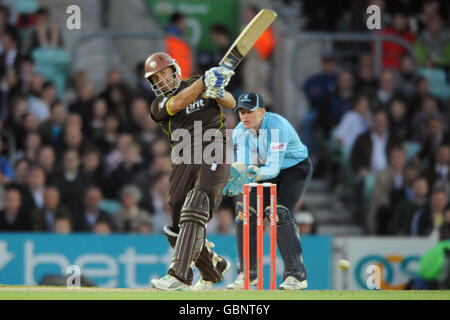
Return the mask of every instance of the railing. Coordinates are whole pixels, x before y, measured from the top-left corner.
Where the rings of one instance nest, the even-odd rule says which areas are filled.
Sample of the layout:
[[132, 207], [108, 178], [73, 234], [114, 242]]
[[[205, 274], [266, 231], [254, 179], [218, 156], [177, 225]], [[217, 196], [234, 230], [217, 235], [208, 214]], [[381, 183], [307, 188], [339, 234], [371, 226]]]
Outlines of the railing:
[[143, 32], [133, 31], [109, 30], [104, 30], [97, 32], [80, 37], [70, 49], [70, 54], [71, 60], [70, 71], [72, 71], [77, 62], [80, 55], [78, 54], [81, 48], [88, 43], [95, 40], [107, 40], [104, 50], [105, 63], [109, 67], [113, 65], [112, 61], [114, 53], [118, 51], [113, 40], [124, 39], [138, 40], [147, 39], [150, 41], [156, 42], [156, 46], [155, 51], [164, 51], [164, 33], [158, 30], [156, 31], [147, 31]]
[[325, 43], [325, 47], [331, 51], [333, 42], [366, 42], [374, 45], [374, 71], [376, 76], [380, 76], [382, 69], [382, 43], [388, 41], [400, 45], [406, 49], [415, 62], [415, 54], [413, 46], [408, 42], [400, 37], [389, 35], [382, 35], [374, 33], [302, 33], [295, 41], [290, 63], [292, 67], [291, 69], [291, 77], [298, 89], [302, 86], [302, 84], [295, 67], [298, 63], [300, 53], [305, 46], [313, 42], [321, 42]]

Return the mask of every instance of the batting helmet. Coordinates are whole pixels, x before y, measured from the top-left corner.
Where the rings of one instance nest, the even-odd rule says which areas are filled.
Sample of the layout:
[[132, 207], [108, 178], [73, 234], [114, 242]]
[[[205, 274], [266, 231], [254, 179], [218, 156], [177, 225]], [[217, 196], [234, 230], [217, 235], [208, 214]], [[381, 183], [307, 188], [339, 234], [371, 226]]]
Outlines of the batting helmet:
[[[153, 90], [157, 96], [162, 95], [173, 92], [178, 88], [179, 84], [179, 79], [181, 79], [181, 70], [176, 61], [170, 57], [167, 53], [162, 52], [158, 52], [149, 56], [146, 61], [144, 66], [145, 70], [145, 77], [150, 83]], [[168, 67], [172, 67], [173, 71], [171, 77], [173, 77], [174, 84], [172, 88], [164, 88], [167, 90], [163, 90], [164, 86], [163, 85], [161, 89], [159, 86], [162, 82], [161, 80], [157, 83], [153, 83], [151, 76]]]

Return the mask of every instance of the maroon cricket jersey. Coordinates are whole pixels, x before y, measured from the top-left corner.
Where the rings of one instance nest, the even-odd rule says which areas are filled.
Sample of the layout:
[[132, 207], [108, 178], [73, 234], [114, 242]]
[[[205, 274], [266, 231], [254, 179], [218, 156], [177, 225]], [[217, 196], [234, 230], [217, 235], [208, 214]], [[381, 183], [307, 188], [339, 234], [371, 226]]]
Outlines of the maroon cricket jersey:
[[[215, 99], [209, 99], [203, 98], [201, 94], [195, 101], [183, 110], [172, 116], [168, 114], [167, 105], [168, 101], [180, 91], [194, 83], [201, 76], [195, 76], [182, 81], [178, 90], [173, 94], [167, 97], [160, 96], [155, 98], [151, 106], [151, 115], [152, 119], [159, 123], [171, 140], [172, 148], [183, 141], [172, 141], [172, 134], [177, 129], [186, 129], [190, 133], [192, 141], [192, 148], [195, 142], [201, 142], [204, 132], [209, 129], [220, 130], [223, 141], [225, 141], [225, 116], [223, 112]], [[194, 124], [195, 120], [201, 122], [201, 130], [194, 130]], [[201, 144], [203, 148], [209, 143], [206, 141]]]

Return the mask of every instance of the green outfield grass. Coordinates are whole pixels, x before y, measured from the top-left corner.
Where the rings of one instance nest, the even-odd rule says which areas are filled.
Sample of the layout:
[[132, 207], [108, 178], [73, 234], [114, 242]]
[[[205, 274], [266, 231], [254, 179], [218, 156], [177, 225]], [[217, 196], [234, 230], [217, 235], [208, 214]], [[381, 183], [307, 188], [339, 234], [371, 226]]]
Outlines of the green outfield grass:
[[61, 287], [0, 286], [0, 300], [117, 300], [450, 300], [450, 291], [388, 291], [384, 290], [374, 291], [349, 291], [327, 290], [312, 290], [292, 292], [293, 291], [237, 291], [215, 290], [204, 292], [169, 292], [159, 291], [152, 289], [115, 289], [93, 288], [69, 289]]

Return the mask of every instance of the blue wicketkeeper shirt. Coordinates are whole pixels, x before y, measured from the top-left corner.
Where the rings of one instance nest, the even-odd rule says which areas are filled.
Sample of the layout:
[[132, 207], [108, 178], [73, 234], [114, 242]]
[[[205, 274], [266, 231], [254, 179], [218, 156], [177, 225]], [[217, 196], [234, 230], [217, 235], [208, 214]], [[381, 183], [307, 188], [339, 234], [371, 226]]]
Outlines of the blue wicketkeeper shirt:
[[307, 148], [301, 141], [294, 127], [283, 117], [274, 113], [266, 112], [261, 124], [258, 136], [254, 130], [246, 129], [241, 121], [233, 131], [233, 141], [235, 153], [235, 162], [241, 162], [247, 165], [256, 165], [261, 168], [262, 180], [267, 180], [275, 177], [279, 174], [280, 170], [292, 167], [305, 160], [308, 156], [308, 152]]

